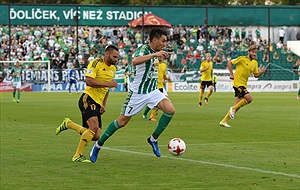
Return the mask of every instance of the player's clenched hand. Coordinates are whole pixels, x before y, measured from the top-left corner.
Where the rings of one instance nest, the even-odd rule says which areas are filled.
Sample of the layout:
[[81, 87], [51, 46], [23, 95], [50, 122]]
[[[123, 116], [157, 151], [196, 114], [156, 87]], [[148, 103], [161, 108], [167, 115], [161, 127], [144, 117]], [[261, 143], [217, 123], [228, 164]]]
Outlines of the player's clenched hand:
[[108, 87], [113, 88], [117, 88], [118, 87], [118, 83], [114, 80], [108, 83]]
[[266, 69], [265, 66], [261, 66], [263, 67], [260, 67], [260, 72], [263, 73], [267, 70]]
[[232, 75], [230, 75], [230, 79], [233, 80], [234, 80], [234, 76]]
[[158, 57], [163, 57], [161, 58], [166, 59], [168, 56], [168, 52], [162, 50], [160, 51], [155, 53], [155, 56]]

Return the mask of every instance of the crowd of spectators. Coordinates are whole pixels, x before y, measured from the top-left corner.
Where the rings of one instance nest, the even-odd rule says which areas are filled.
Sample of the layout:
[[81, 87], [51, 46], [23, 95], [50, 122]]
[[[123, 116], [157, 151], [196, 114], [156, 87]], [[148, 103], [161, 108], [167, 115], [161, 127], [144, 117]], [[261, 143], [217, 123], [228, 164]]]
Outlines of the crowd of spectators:
[[[143, 35], [148, 42], [147, 33], [143, 34], [139, 31], [126, 26], [116, 27], [101, 27], [79, 26], [78, 29], [74, 26], [57, 26], [59, 25], [41, 27], [39, 26], [11, 26], [11, 31], [9, 37], [9, 26], [0, 26], [0, 61], [28, 61], [30, 62], [22, 64], [24, 68], [39, 69], [46, 69], [48, 64], [42, 63], [32, 63], [31, 61], [50, 61], [50, 65], [52, 69], [70, 69], [74, 64], [76, 68], [85, 68], [90, 61], [97, 57], [102, 57], [105, 45], [114, 44], [120, 48], [120, 61], [116, 68], [120, 69], [123, 68], [131, 62], [132, 55], [137, 47], [143, 43]], [[254, 43], [259, 46], [259, 50], [263, 56], [261, 61], [266, 62], [270, 61], [269, 50], [274, 58], [278, 57], [282, 54], [291, 54], [284, 43], [284, 31], [279, 32], [278, 41], [271, 43], [270, 48], [268, 41], [262, 38], [260, 27], [254, 28], [250, 26], [246, 27], [233, 27], [211, 26], [207, 28], [204, 26], [191, 27], [193, 26], [179, 26], [168, 29], [168, 41], [166, 50], [170, 52], [169, 62], [172, 67], [180, 69], [184, 67], [188, 69], [195, 68], [199, 69], [199, 65], [202, 59], [205, 58], [204, 54], [208, 51], [214, 56], [215, 64], [225, 68], [227, 60], [245, 54], [249, 46]], [[300, 41], [300, 35], [298, 31], [297, 35]], [[10, 53], [9, 50], [9, 44], [11, 44]]]

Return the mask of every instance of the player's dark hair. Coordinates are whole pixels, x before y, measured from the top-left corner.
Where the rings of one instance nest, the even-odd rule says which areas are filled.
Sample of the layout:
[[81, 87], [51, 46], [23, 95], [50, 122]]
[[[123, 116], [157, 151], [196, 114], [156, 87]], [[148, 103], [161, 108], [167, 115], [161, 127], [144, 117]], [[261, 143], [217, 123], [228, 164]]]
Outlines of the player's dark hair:
[[116, 46], [111, 44], [111, 45], [106, 46], [105, 48], [105, 52], [109, 52], [113, 50], [119, 51], [117, 47]]
[[157, 39], [164, 35], [167, 36], [167, 31], [163, 29], [159, 28], [155, 28], [151, 30], [150, 33], [150, 43], [154, 38], [158, 38]]

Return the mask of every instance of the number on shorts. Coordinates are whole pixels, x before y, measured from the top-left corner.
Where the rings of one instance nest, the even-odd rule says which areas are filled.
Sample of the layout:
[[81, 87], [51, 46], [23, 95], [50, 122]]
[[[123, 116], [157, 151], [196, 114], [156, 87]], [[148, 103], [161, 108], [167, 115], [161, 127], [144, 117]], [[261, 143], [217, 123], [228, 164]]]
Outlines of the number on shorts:
[[133, 107], [129, 106], [129, 110], [128, 113], [130, 113], [132, 111]]

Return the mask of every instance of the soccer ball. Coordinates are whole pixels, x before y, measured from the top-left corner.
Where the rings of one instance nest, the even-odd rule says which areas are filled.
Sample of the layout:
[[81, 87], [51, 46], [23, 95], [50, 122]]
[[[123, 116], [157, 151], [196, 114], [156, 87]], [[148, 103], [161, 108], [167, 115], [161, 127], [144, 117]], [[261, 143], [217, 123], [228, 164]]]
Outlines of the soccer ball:
[[178, 138], [173, 138], [173, 139], [169, 141], [168, 145], [168, 149], [171, 154], [175, 156], [176, 156], [180, 155], [184, 153], [186, 149], [186, 145], [184, 141], [182, 139]]

